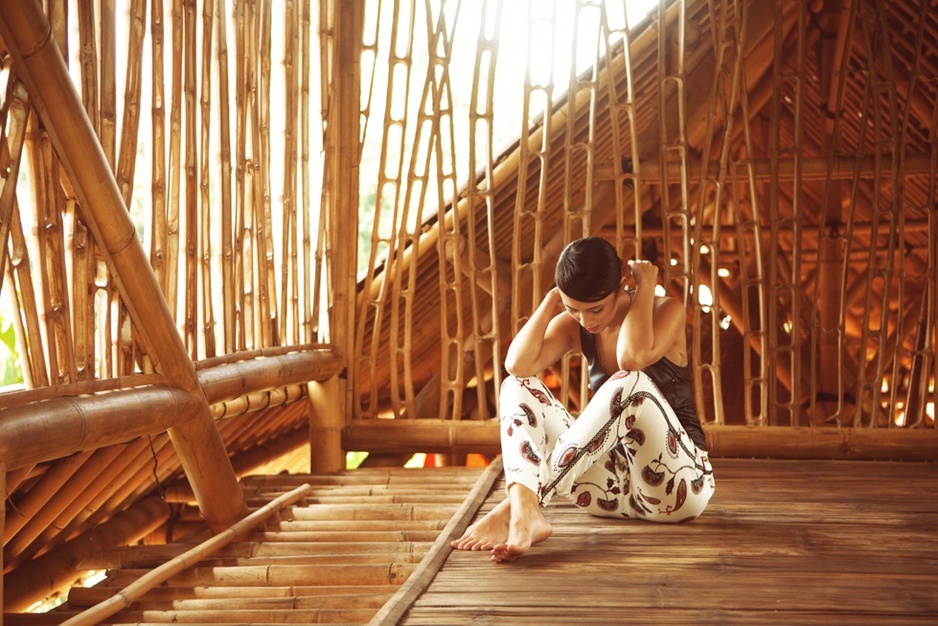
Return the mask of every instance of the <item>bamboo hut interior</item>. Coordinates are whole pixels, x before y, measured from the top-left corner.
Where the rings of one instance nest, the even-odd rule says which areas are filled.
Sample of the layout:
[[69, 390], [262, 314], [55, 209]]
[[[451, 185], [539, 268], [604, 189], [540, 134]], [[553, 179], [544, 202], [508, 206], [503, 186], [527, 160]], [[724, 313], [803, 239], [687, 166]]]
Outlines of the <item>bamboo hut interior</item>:
[[[625, 258], [648, 258], [659, 267], [659, 290], [685, 302], [695, 393], [713, 458], [934, 462], [938, 313], [938, 4], [933, 0], [323, 0], [0, 0], [0, 462], [3, 598], [8, 617], [60, 603], [83, 576], [76, 565], [90, 550], [191, 539], [197, 521], [218, 532], [256, 512], [248, 475], [374, 472], [421, 464], [474, 477], [498, 455], [497, 401], [508, 344], [553, 282], [554, 264], [565, 243], [584, 235], [605, 236]], [[572, 354], [543, 376], [575, 413], [588, 398], [584, 359]]]

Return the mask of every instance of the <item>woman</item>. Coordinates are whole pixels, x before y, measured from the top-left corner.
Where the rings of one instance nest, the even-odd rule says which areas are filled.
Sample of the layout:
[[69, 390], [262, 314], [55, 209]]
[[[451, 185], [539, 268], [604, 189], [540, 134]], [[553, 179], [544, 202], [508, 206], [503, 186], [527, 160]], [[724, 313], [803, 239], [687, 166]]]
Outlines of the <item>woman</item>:
[[[590, 237], [570, 242], [559, 258], [555, 274], [556, 287], [548, 293], [509, 346], [505, 365], [510, 376], [503, 382], [500, 397], [501, 445], [509, 496], [450, 545], [461, 550], [491, 550], [493, 562], [511, 561], [551, 535], [551, 527], [539, 510], [556, 494], [566, 496], [593, 515], [678, 523], [701, 515], [715, 489], [704, 435], [695, 411], [687, 358], [684, 308], [679, 300], [655, 295], [657, 267], [646, 261], [628, 262], [636, 287], [627, 291], [621, 261], [613, 245], [600, 237]], [[571, 350], [580, 351], [588, 361], [592, 398], [576, 420], [535, 376]]]

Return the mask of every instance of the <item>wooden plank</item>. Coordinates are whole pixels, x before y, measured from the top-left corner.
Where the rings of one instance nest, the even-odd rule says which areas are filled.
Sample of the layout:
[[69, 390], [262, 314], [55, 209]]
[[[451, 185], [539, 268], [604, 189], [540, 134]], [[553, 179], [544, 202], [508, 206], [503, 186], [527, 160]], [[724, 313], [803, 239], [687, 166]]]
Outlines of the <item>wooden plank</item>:
[[472, 518], [503, 471], [501, 457], [491, 464], [482, 475], [462, 506], [454, 514], [450, 522], [413, 573], [392, 598], [382, 607], [369, 623], [373, 626], [384, 625], [393, 626], [426, 589], [447, 557], [452, 551], [450, 544], [451, 537], [460, 535], [468, 526]]

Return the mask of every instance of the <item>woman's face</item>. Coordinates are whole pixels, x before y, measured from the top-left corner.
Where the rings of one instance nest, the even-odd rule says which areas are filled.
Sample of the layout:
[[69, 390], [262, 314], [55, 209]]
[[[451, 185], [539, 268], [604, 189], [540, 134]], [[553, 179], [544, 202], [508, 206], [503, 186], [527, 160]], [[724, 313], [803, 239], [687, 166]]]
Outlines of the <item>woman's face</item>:
[[592, 334], [596, 334], [607, 328], [614, 321], [616, 314], [616, 304], [619, 290], [614, 290], [602, 299], [591, 302], [583, 302], [571, 298], [562, 291], [560, 291], [561, 300], [567, 313], [576, 320], [585, 329]]

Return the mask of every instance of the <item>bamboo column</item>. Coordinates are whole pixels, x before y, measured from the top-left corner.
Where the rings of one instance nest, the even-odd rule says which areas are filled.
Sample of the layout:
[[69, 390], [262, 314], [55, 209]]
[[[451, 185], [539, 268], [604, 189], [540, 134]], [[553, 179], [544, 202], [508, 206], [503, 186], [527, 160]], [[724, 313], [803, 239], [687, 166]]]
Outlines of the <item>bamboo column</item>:
[[1, 0], [0, 5], [0, 31], [14, 58], [18, 72], [31, 96], [78, 197], [89, 226], [106, 255], [116, 283], [154, 367], [174, 386], [201, 398], [202, 408], [190, 421], [169, 430], [182, 464], [198, 496], [200, 507], [210, 525], [221, 530], [244, 514], [246, 506], [226, 452], [198, 383], [194, 368], [177, 333], [172, 316], [164, 300], [155, 296], [161, 292], [120, 194], [115, 179], [69, 75], [63, 59], [51, 36], [51, 26], [36, 1]]
[[[331, 339], [346, 363], [346, 375], [321, 389], [326, 394], [323, 398], [318, 392], [309, 394], [323, 401], [313, 403], [310, 421], [311, 443], [316, 442], [318, 448], [312, 456], [311, 472], [336, 471], [344, 469], [341, 441], [341, 428], [348, 410], [352, 405], [352, 378], [356, 360], [352, 358], [355, 334], [355, 309], [359, 182], [360, 53], [363, 3], [356, 0], [336, 0], [335, 12], [333, 65], [331, 73], [333, 85], [332, 94], [333, 101], [329, 104], [328, 147], [330, 177], [332, 188], [331, 200], [328, 207], [332, 239], [330, 247], [334, 295], [329, 331]], [[331, 410], [323, 411], [321, 406], [330, 406]]]

